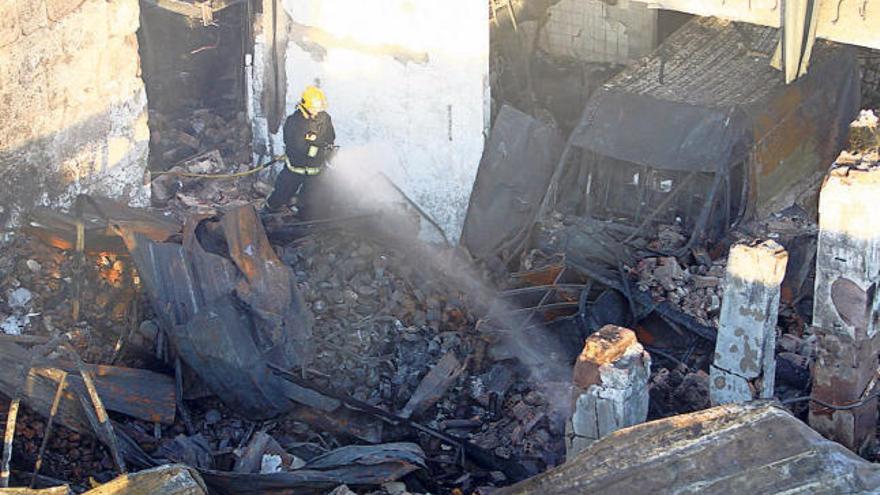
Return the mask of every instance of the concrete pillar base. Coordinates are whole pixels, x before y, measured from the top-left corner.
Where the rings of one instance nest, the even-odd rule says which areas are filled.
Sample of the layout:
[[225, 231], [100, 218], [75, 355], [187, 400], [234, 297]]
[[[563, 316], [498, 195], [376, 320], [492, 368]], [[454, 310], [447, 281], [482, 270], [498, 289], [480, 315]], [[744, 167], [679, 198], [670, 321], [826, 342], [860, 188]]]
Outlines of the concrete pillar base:
[[789, 256], [783, 247], [771, 240], [752, 245], [739, 244], [731, 247], [724, 284], [724, 296], [721, 308], [714, 360], [710, 368], [710, 400], [713, 405], [750, 401], [759, 398], [772, 398], [774, 389], [776, 330], [781, 285]]
[[586, 340], [585, 346], [574, 367], [573, 413], [566, 426], [566, 444], [567, 458], [571, 458], [600, 438], [616, 430], [644, 422], [648, 413], [648, 382], [650, 375], [650, 356], [637, 341], [634, 331], [608, 324]]

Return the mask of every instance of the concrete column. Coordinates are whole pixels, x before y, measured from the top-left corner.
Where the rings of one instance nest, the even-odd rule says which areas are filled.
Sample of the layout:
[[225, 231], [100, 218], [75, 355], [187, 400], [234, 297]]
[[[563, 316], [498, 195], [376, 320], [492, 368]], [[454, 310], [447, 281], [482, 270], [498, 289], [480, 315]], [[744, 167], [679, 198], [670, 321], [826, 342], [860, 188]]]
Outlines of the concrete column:
[[[876, 207], [880, 192], [880, 165], [867, 166], [844, 165], [833, 169], [825, 181], [820, 195], [819, 214], [820, 235], [818, 240], [813, 322], [818, 341], [817, 361], [814, 370], [812, 394], [814, 398], [830, 404], [845, 405], [858, 402], [871, 393], [872, 379], [877, 369], [879, 352], [877, 329], [879, 319], [877, 289], [880, 278], [880, 214]], [[878, 400], [874, 399], [852, 410], [833, 410], [812, 402], [809, 419], [810, 425], [827, 437], [860, 452], [875, 438]]]
[[780, 294], [780, 286], [785, 274], [788, 255], [784, 248], [771, 240], [752, 245], [740, 244], [732, 246], [729, 255], [714, 359], [710, 369], [710, 400], [713, 405], [748, 401], [760, 398], [772, 398], [774, 388], [776, 327]]
[[567, 458], [571, 458], [597, 440], [616, 430], [644, 422], [647, 418], [649, 397], [648, 382], [650, 375], [650, 356], [638, 342], [633, 331], [612, 325], [607, 325], [586, 340], [584, 348], [574, 367], [572, 403], [573, 413], [566, 426], [566, 442]]

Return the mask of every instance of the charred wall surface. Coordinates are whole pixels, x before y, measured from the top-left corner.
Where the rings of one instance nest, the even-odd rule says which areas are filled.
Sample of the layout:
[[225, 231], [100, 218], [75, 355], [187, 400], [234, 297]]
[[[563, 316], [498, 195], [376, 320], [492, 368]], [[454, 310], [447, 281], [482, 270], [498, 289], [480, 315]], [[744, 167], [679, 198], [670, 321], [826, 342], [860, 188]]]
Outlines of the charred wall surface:
[[859, 57], [862, 79], [862, 107], [874, 109], [880, 108], [880, 50], [875, 50], [864, 48], [859, 50]]
[[36, 204], [66, 205], [80, 192], [97, 193], [123, 199], [133, 204], [144, 204], [149, 194], [143, 186], [143, 174], [146, 164], [149, 137], [144, 86], [140, 76], [136, 33], [139, 13], [138, 0], [4, 0], [0, 6], [0, 140], [0, 223], [7, 227], [17, 224], [23, 212]]

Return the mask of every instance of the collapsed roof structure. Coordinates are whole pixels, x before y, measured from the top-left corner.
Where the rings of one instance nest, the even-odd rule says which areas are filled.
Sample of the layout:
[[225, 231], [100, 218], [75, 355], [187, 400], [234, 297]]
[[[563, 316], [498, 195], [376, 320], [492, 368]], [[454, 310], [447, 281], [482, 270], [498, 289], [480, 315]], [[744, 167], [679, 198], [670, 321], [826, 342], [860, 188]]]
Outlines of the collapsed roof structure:
[[707, 18], [694, 20], [675, 33], [647, 60], [618, 74], [596, 92], [587, 104], [579, 124], [571, 134], [545, 199], [543, 214], [556, 210], [566, 214], [620, 222], [636, 227], [642, 224], [683, 223], [690, 234], [689, 246], [701, 238], [718, 239], [743, 218], [765, 215], [801, 200], [805, 191], [813, 188], [847, 138], [848, 127], [859, 108], [859, 81], [855, 53], [849, 48], [824, 42], [817, 45], [809, 74], [790, 85], [784, 84], [769, 63], [778, 43], [777, 31], [770, 28]]

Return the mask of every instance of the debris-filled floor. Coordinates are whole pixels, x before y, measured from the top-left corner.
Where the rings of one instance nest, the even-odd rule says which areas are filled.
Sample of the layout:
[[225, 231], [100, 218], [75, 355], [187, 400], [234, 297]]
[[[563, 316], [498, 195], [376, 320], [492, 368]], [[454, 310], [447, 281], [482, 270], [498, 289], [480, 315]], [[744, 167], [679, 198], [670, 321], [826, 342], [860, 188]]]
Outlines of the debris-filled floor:
[[[818, 228], [798, 207], [740, 227], [719, 246], [692, 248], [681, 256], [655, 255], [682, 247], [686, 238], [676, 225], [661, 225], [633, 266], [621, 265], [618, 279], [608, 280], [542, 246], [525, 254], [518, 273], [483, 272], [453, 249], [429, 247], [410, 237], [393, 237], [371, 228], [371, 215], [344, 216], [321, 225], [299, 222], [289, 214], [259, 217], [251, 205], [260, 203], [261, 180], [256, 175], [212, 182], [184, 175], [168, 175], [153, 187], [168, 187], [163, 209], [149, 213], [102, 200], [81, 199], [87, 220], [83, 255], [76, 251], [75, 217], [43, 209], [2, 256], [2, 353], [10, 363], [0, 380], [4, 395], [25, 394], [17, 421], [11, 463], [14, 481], [29, 482], [37, 459], [41, 457], [37, 487], [68, 483], [79, 493], [119, 473], [113, 449], [94, 436], [86, 409], [62, 401], [57, 414], [49, 413], [60, 372], [74, 390], [83, 390], [75, 360], [87, 362], [121, 443], [119, 455], [140, 468], [175, 461], [197, 469], [210, 489], [232, 493], [258, 493], [289, 487], [321, 493], [484, 493], [543, 472], [565, 462], [570, 371], [582, 340], [606, 324], [631, 325], [650, 357], [649, 421], [710, 408], [709, 366], [713, 343], [704, 332], [717, 330], [727, 262], [725, 246], [769, 237], [787, 246], [799, 265], [812, 265]], [[157, 298], [190, 293], [212, 308], [208, 292], [228, 290], [230, 309], [214, 308], [226, 319], [246, 318], [254, 333], [270, 318], [292, 318], [310, 330], [296, 339], [303, 352], [255, 373], [252, 359], [222, 346], [249, 341], [215, 341], [216, 351], [187, 350], [187, 341], [167, 332], [169, 318], [190, 328], [182, 301], [167, 300], [167, 312], [157, 312]], [[805, 418], [816, 342], [809, 328], [812, 270], [788, 270], [780, 301], [775, 394], [799, 417]], [[37, 388], [20, 389], [21, 368], [50, 357]], [[191, 162], [182, 172], [222, 171], [223, 159], [211, 156]], [[161, 266], [178, 263], [176, 256], [193, 265], [189, 292], [181, 292], [180, 270]], [[255, 394], [216, 381], [248, 379], [266, 388]], [[839, 163], [873, 163], [875, 153], [842, 154]], [[273, 403], [277, 387], [294, 403]], [[253, 399], [279, 410], [254, 412]], [[73, 347], [59, 355], [52, 348], [67, 340]], [[271, 267], [274, 259], [287, 267], [280, 277]], [[287, 282], [297, 287], [269, 297]], [[198, 362], [214, 372], [192, 368]], [[169, 293], [150, 291], [158, 284]], [[279, 296], [283, 306], [270, 307]]]
[[[506, 484], [522, 476], [534, 475], [562, 461], [563, 410], [530, 377], [527, 369], [511, 360], [496, 361], [489, 356], [487, 339], [475, 326], [487, 306], [456, 287], [455, 279], [443, 274], [439, 260], [423, 260], [427, 254], [386, 246], [360, 235], [328, 230], [274, 248], [290, 267], [315, 318], [313, 329], [314, 362], [303, 372], [308, 382], [330, 393], [348, 397], [408, 420], [391, 426], [374, 415], [349, 413], [346, 418], [300, 407], [278, 421], [256, 422], [240, 417], [214, 398], [187, 399], [190, 427], [171, 409], [172, 424], [158, 424], [117, 414], [118, 428], [135, 440], [146, 453], [209, 469], [232, 469], [236, 458], [260, 434], [267, 434], [284, 447], [295, 446], [295, 462], [306, 462], [318, 454], [353, 443], [417, 442], [423, 451], [419, 461], [429, 468], [411, 480], [426, 493]], [[174, 373], [156, 356], [158, 327], [143, 293], [137, 294], [131, 257], [107, 253], [89, 255], [79, 278], [71, 254], [33, 238], [21, 238], [9, 252], [4, 279], [8, 314], [4, 325], [18, 325], [4, 340], [19, 332], [38, 341], [67, 328], [84, 361]], [[103, 482], [113, 477], [114, 467], [109, 453], [88, 435], [57, 426], [47, 450], [40, 474], [87, 488], [89, 476]], [[19, 419], [12, 464], [17, 473], [31, 471], [45, 430], [45, 419], [27, 410]], [[71, 294], [78, 277], [82, 305], [79, 321], [71, 320]], [[484, 459], [471, 461], [471, 452], [447, 440], [467, 439]]]
[[732, 2], [693, 7], [690, 2], [505, 1], [385, 2], [380, 10], [356, 0], [79, 0], [0, 5], [0, 102], [13, 124], [0, 120], [0, 176], [8, 186], [0, 201], [0, 399], [0, 494], [130, 494], [485, 495], [551, 493], [880, 493], [880, 254], [880, 223], [871, 210], [880, 193], [880, 60], [875, 10], [838, 1], [833, 21], [826, 1], [748, 6], [748, 16]]
[[[498, 318], [488, 283], [450, 273], [452, 254], [400, 247], [356, 233], [337, 229], [320, 231], [273, 246], [280, 259], [290, 267], [314, 320], [311, 339], [315, 357], [299, 378], [330, 396], [352, 400], [354, 407], [342, 415], [300, 406], [276, 421], [250, 421], [201, 391], [183, 391], [189, 418], [174, 414], [174, 402], [164, 404], [167, 424], [133, 418], [110, 409], [118, 429], [134, 440], [147, 454], [210, 470], [239, 472], [273, 472], [306, 465], [313, 457], [348, 445], [412, 442], [419, 446], [415, 467], [427, 467], [405, 478], [410, 492], [443, 493], [458, 489], [469, 494], [480, 487], [503, 486], [564, 462], [564, 423], [568, 406], [533, 363], [493, 350], [499, 343], [498, 333], [481, 331], [481, 319], [522, 332], [549, 332], [525, 321], [522, 311], [516, 317]], [[35, 237], [21, 237], [4, 257], [4, 346], [21, 346], [43, 341], [65, 329], [85, 362], [151, 370], [174, 377], [174, 364], [162, 361], [162, 332], [129, 255], [121, 253], [88, 253], [83, 267], [78, 269], [72, 252], [59, 249]], [[652, 419], [708, 408], [707, 345], [692, 336], [681, 337], [660, 321], [639, 330], [654, 358], [650, 387]], [[686, 258], [687, 268], [675, 258], [644, 258], [627, 276], [653, 299], [673, 300], [678, 308], [709, 325], [718, 312], [712, 309], [724, 271], [724, 258]], [[78, 432], [56, 424], [41, 467], [41, 481], [64, 480], [83, 490], [91, 479], [106, 481], [116, 475], [111, 453], [86, 431]], [[803, 321], [794, 312], [792, 326], [780, 341], [781, 394], [795, 396], [803, 395], [812, 351], [808, 340], [802, 338]], [[26, 408], [19, 418], [12, 466], [18, 477], [31, 473], [46, 427], [46, 419]], [[532, 275], [516, 274], [502, 287], [510, 292], [540, 284], [541, 266], [532, 266]], [[264, 443], [254, 446], [263, 437], [282, 448], [281, 460], [273, 461]], [[396, 425], [379, 415], [356, 410], [359, 404], [375, 408], [396, 418]], [[72, 295], [79, 292], [82, 303], [79, 320], [71, 319]], [[528, 319], [557, 318], [537, 304]], [[551, 286], [565, 287], [551, 265]], [[580, 280], [574, 294], [591, 291]], [[560, 338], [553, 329], [540, 339]], [[14, 388], [13, 375], [5, 383]]]

